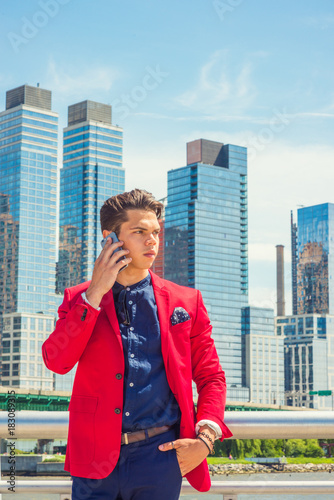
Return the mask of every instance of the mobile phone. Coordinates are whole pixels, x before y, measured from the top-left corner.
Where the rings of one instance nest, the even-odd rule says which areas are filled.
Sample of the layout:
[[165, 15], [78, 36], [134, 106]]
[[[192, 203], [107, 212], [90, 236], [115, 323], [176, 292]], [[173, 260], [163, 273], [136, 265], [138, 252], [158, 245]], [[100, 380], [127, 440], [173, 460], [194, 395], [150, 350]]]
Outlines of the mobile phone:
[[[112, 232], [104, 238], [101, 242], [101, 244], [102, 248], [103, 248], [108, 238], [112, 239], [112, 243], [118, 242], [119, 240], [115, 232]], [[120, 258], [117, 262], [117, 263], [127, 258], [125, 255], [121, 257]], [[128, 267], [128, 264], [125, 264], [119, 271], [119, 272]], [[121, 248], [123, 247], [117, 247], [115, 251], [113, 252], [115, 253], [123, 249]]]

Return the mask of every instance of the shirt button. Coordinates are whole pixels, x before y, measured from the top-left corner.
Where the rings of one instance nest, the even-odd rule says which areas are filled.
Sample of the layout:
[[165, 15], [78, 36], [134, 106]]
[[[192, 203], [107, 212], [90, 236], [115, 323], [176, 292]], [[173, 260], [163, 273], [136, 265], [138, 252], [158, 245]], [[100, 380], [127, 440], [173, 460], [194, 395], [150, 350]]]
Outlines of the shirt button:
[[133, 358], [136, 356], [133, 354], [131, 354], [130, 357]]
[[135, 384], [131, 382], [129, 385], [131, 387], [135, 386], [133, 385]]
[[116, 375], [116, 379], [120, 380], [121, 378], [122, 380], [122, 374], [118, 373]]
[[125, 289], [128, 291], [130, 291], [130, 288], [128, 287]]
[[128, 412], [126, 412], [125, 415], [128, 416], [131, 414]]
[[134, 329], [134, 327], [130, 327], [130, 330], [133, 331]]
[[117, 414], [120, 414], [121, 412], [122, 411], [118, 408], [115, 408], [114, 412]]
[[129, 303], [131, 306], [133, 303], [133, 301], [130, 300]]

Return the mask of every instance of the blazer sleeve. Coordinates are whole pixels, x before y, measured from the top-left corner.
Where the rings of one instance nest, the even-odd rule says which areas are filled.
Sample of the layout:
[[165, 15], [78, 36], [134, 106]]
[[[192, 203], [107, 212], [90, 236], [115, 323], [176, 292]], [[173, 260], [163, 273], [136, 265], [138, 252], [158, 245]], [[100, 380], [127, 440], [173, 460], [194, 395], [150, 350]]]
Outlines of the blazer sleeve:
[[226, 401], [226, 384], [225, 375], [220, 364], [218, 355], [212, 337], [212, 326], [206, 309], [203, 300], [201, 292], [197, 290], [197, 314], [191, 332], [192, 377], [197, 387], [198, 396], [197, 411], [197, 423], [201, 420], [210, 420], [216, 422], [220, 427], [222, 431], [221, 441], [225, 438], [230, 437], [233, 435], [223, 421]]
[[70, 371], [79, 360], [88, 342], [100, 312], [82, 300], [81, 295], [71, 300], [71, 290], [66, 288], [63, 302], [58, 309], [58, 320], [54, 332], [46, 339], [42, 345], [42, 357], [47, 368], [58, 374], [65, 374]]

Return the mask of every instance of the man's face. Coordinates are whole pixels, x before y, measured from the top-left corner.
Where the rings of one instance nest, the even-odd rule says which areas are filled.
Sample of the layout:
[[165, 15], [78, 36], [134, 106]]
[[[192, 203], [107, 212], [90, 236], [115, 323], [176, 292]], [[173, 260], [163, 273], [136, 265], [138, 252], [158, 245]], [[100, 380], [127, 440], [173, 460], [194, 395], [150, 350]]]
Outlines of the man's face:
[[127, 257], [131, 257], [132, 260], [128, 267], [134, 269], [149, 269], [152, 265], [158, 253], [159, 243], [159, 233], [161, 229], [155, 213], [151, 211], [141, 210], [127, 210], [128, 221], [122, 224], [121, 228], [118, 235], [118, 239], [124, 241], [123, 248], [130, 251]]

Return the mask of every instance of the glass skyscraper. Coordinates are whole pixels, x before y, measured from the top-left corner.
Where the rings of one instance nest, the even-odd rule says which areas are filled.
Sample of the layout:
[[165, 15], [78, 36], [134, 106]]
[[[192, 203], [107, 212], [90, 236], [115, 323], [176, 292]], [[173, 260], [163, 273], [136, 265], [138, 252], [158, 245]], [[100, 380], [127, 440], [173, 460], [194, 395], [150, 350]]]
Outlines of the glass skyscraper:
[[56, 303], [54, 292], [56, 251], [56, 200], [57, 178], [57, 145], [58, 115], [51, 110], [51, 91], [25, 85], [9, 91], [6, 95], [6, 110], [0, 113], [0, 249], [0, 311], [5, 312], [32, 312], [55, 313]]
[[168, 172], [168, 203], [166, 208], [165, 229], [165, 278], [185, 286], [195, 287], [201, 291], [213, 326], [213, 335], [222, 366], [226, 373], [229, 399], [249, 401], [249, 391], [242, 383], [242, 308], [248, 305], [248, 262], [247, 251], [248, 239], [247, 178], [247, 150], [243, 147], [200, 139], [187, 144], [187, 166], [173, 170]]
[[[43, 341], [53, 328], [53, 317], [57, 308], [57, 299], [55, 295], [56, 227], [57, 151], [58, 114], [51, 110], [51, 92], [41, 88], [24, 85], [6, 92], [6, 110], [0, 113], [0, 308], [1, 321], [2, 385], [10, 385], [52, 388], [50, 372], [43, 369], [41, 355], [36, 349], [37, 344], [29, 342], [34, 338]], [[31, 338], [28, 319], [34, 313], [39, 313], [43, 326], [38, 334], [33, 331]], [[29, 374], [30, 378], [22, 379], [21, 374]], [[46, 378], [47, 384], [42, 384]]]
[[61, 293], [68, 287], [90, 279], [92, 274], [95, 261], [101, 250], [100, 242], [102, 238], [100, 228], [100, 209], [105, 199], [125, 191], [125, 172], [122, 161], [123, 145], [123, 133], [122, 129], [111, 124], [111, 106], [87, 100], [68, 107], [68, 126], [64, 129], [63, 166], [60, 175], [60, 220], [59, 261], [57, 267], [57, 291]]
[[322, 314], [334, 314], [334, 204], [328, 203], [298, 209], [297, 238], [297, 294], [297, 314], [309, 314], [313, 313]]

